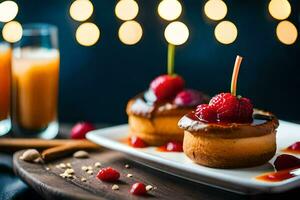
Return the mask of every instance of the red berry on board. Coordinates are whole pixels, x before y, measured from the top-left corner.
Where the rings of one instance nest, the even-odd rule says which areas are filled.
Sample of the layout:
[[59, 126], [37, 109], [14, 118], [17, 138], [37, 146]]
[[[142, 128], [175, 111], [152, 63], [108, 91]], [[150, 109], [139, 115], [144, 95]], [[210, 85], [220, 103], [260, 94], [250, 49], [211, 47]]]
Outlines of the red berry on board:
[[174, 100], [174, 104], [181, 106], [194, 106], [198, 105], [202, 103], [204, 103], [205, 99], [204, 95], [200, 92], [195, 90], [190, 89], [186, 89], [177, 94]]
[[76, 124], [75, 124], [71, 130], [70, 134], [72, 139], [85, 139], [85, 137], [86, 133], [90, 131], [95, 130], [95, 129], [94, 125], [88, 122], [80, 122]]
[[217, 114], [214, 108], [211, 106], [207, 104], [200, 104], [202, 105], [198, 105], [196, 109], [195, 115], [201, 120], [207, 122], [216, 122], [217, 118]]
[[159, 76], [152, 81], [150, 85], [150, 89], [152, 90], [156, 97], [158, 101], [165, 100], [167, 100], [175, 97], [177, 94], [178, 93], [184, 89], [185, 82], [183, 78], [181, 76], [175, 75], [163, 75]]
[[142, 183], [135, 183], [131, 186], [130, 193], [132, 194], [140, 196], [145, 195], [147, 193], [146, 186]]
[[130, 145], [133, 147], [138, 148], [142, 148], [147, 147], [147, 144], [140, 138], [136, 136], [131, 136], [129, 139]]
[[118, 180], [120, 176], [120, 173], [118, 171], [111, 167], [107, 167], [107, 168], [100, 169], [97, 175], [97, 178], [103, 181], [109, 182], [113, 182]]
[[294, 156], [286, 154], [282, 154], [278, 156], [274, 162], [275, 169], [279, 171], [279, 170], [283, 170], [296, 167], [300, 167], [300, 159]]

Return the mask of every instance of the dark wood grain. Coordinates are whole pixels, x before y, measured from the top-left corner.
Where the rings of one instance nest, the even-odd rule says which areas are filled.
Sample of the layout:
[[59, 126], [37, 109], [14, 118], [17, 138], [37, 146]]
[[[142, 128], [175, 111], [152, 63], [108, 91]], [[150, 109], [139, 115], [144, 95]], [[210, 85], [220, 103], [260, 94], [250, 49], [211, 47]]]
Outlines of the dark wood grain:
[[[21, 152], [17, 152], [14, 156], [14, 170], [24, 181], [30, 185], [42, 196], [47, 199], [111, 199], [115, 200], [124, 199], [159, 199], [176, 200], [203, 199], [207, 200], [236, 199], [284, 199], [291, 198], [292, 195], [300, 195], [299, 190], [294, 190], [287, 193], [272, 195], [245, 196], [232, 193], [195, 183], [160, 172], [131, 161], [123, 154], [117, 152], [107, 151], [92, 153], [90, 158], [84, 159], [66, 158], [54, 161], [46, 165], [35, 164], [25, 162], [19, 159]], [[94, 175], [88, 175], [80, 169], [82, 165], [93, 165], [97, 161], [102, 163], [102, 167], [111, 166], [115, 168], [121, 172], [121, 177], [118, 183], [120, 190], [116, 191], [111, 189], [113, 183], [105, 183], [100, 181], [96, 178], [96, 174], [99, 169], [94, 168]], [[157, 187], [157, 189], [150, 191], [148, 196], [143, 197], [137, 197], [132, 195], [128, 192], [131, 185], [135, 182], [142, 182]], [[75, 170], [75, 175], [79, 178], [75, 179], [64, 179], [58, 175], [64, 171], [55, 167], [58, 163], [65, 163], [70, 162]], [[86, 177], [88, 182], [81, 182], [80, 177]], [[132, 168], [126, 169], [124, 164], [129, 164]], [[133, 174], [132, 178], [125, 177], [129, 173]], [[46, 170], [48, 166], [50, 170]]]

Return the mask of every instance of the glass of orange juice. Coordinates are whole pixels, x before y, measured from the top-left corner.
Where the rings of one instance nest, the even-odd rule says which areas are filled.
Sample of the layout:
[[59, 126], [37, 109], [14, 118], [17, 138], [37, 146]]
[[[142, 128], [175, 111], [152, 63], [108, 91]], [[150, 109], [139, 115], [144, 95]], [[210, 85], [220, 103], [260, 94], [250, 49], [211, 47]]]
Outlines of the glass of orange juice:
[[21, 40], [14, 45], [12, 59], [12, 111], [13, 133], [18, 136], [27, 137], [38, 137], [48, 139], [54, 138], [58, 134], [57, 111], [58, 88], [59, 76], [59, 68], [60, 58], [58, 46], [58, 40], [57, 29], [55, 26], [47, 24], [25, 24], [23, 27], [23, 35]]
[[0, 136], [5, 134], [9, 132], [11, 128], [10, 113], [10, 105], [11, 85], [11, 49], [9, 44], [2, 42], [0, 42]]

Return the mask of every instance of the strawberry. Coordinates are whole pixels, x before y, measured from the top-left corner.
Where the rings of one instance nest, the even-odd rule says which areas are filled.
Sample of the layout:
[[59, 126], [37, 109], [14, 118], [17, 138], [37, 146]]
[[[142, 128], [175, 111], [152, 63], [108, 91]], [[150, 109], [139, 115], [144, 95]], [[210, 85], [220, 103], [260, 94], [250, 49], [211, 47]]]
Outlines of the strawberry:
[[174, 100], [174, 104], [181, 106], [194, 106], [199, 104], [204, 103], [205, 99], [204, 95], [200, 92], [195, 90], [190, 89], [186, 89], [177, 94]]
[[216, 122], [217, 120], [217, 114], [214, 108], [211, 106], [207, 104], [200, 104], [202, 105], [198, 105], [196, 109], [195, 115], [201, 120], [207, 122]]
[[219, 93], [221, 94], [217, 95], [210, 100], [209, 105], [214, 108], [217, 113], [217, 117], [218, 121], [222, 122], [226, 122], [231, 123], [229, 122], [245, 123], [252, 122], [253, 105], [249, 99], [240, 97], [233, 96], [232, 94], [228, 93]]
[[160, 76], [159, 76], [152, 81], [150, 85], [150, 89], [152, 90], [155, 95], [157, 99], [157, 101], [161, 101], [170, 99], [175, 97], [177, 94], [178, 93], [183, 90], [185, 83], [184, 79], [180, 76], [176, 75], [162, 75]]

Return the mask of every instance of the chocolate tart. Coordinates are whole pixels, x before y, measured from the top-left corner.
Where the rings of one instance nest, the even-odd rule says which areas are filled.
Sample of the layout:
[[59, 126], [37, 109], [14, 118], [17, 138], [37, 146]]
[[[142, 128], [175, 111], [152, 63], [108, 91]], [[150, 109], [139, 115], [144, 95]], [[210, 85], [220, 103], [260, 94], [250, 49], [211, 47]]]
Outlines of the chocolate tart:
[[197, 163], [208, 167], [217, 168], [236, 168], [257, 166], [265, 163], [271, 159], [275, 155], [276, 149], [276, 129], [279, 125], [277, 118], [272, 113], [259, 110], [254, 110], [252, 123], [245, 123], [241, 124], [237, 123], [205, 123], [198, 119], [192, 112], [182, 117], [178, 124], [179, 127], [184, 130], [184, 134], [183, 149], [185, 154], [192, 160]]
[[[177, 126], [178, 122], [185, 114], [194, 110], [195, 106], [179, 106], [173, 103], [173, 101], [156, 102], [147, 100], [149, 98], [144, 98], [149, 94], [146, 92], [140, 94], [133, 98], [129, 100], [127, 106], [126, 111], [128, 115], [128, 120], [130, 131], [129, 136], [137, 136], [147, 143], [149, 145], [162, 145], [170, 141], [183, 141], [184, 131]], [[208, 101], [208, 97], [207, 99], [204, 101]]]

